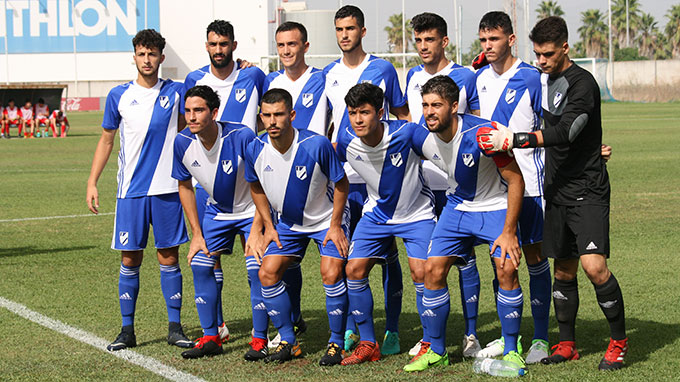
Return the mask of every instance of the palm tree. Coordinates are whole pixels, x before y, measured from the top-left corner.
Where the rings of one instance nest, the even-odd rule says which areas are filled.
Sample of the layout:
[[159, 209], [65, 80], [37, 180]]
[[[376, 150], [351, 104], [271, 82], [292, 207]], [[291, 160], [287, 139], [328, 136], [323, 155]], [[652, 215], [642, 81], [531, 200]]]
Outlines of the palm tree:
[[665, 30], [667, 39], [670, 46], [670, 50], [673, 58], [680, 57], [680, 4], [672, 6], [667, 12], [666, 16], [669, 20], [666, 26]]
[[658, 42], [656, 37], [658, 33], [657, 22], [651, 14], [647, 13], [643, 13], [640, 17], [638, 35], [636, 41], [639, 47], [639, 51], [640, 55], [651, 59], [654, 57]]
[[628, 2], [629, 34], [632, 41], [634, 40], [639, 28], [641, 14], [640, 5], [638, 0], [614, 0], [612, 3], [612, 34], [617, 46], [624, 47], [626, 42], [626, 2]]
[[535, 11], [537, 12], [537, 19], [541, 20], [550, 16], [563, 16], [564, 14], [562, 8], [558, 5], [557, 1], [548, 0], [544, 0], [539, 3], [538, 7]]
[[[388, 43], [392, 53], [399, 53], [403, 52], [403, 31], [402, 26], [403, 14], [401, 13], [390, 15], [388, 20], [390, 25], [386, 26], [384, 29], [388, 36]], [[411, 20], [407, 19], [405, 22], [406, 32], [406, 51], [408, 51], [408, 45], [413, 33], [411, 25]]]
[[597, 9], [589, 9], [581, 12], [581, 21], [582, 25], [578, 30], [587, 57], [592, 57], [599, 58], [603, 57], [607, 43], [607, 25], [605, 22], [605, 16]]

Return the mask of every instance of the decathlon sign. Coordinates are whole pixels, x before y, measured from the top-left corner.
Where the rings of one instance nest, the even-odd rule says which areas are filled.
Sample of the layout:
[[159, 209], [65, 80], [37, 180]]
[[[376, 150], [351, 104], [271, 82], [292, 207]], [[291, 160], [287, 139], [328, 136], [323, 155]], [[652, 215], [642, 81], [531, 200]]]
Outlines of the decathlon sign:
[[131, 39], [139, 30], [147, 28], [159, 29], [159, 0], [0, 0], [0, 53], [46, 53], [69, 52], [109, 52], [132, 51]]

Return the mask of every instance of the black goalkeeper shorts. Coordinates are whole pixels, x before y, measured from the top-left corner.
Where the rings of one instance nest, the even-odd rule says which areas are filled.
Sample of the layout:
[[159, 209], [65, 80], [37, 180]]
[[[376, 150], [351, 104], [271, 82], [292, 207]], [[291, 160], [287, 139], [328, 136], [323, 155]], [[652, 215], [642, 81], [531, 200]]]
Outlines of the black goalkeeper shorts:
[[544, 233], [542, 250], [544, 256], [559, 259], [577, 258], [587, 254], [602, 254], [608, 258], [610, 252], [609, 229], [609, 206], [595, 205], [567, 206], [546, 202]]

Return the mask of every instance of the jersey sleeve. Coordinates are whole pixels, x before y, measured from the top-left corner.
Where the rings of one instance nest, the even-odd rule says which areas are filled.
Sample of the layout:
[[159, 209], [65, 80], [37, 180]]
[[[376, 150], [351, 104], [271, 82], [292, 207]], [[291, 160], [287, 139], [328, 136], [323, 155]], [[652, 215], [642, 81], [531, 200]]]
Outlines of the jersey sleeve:
[[263, 94], [269, 90], [271, 83], [277, 76], [276, 72], [271, 72], [265, 77], [262, 88], [262, 94]]
[[418, 125], [418, 126], [414, 128], [411, 137], [411, 145], [414, 152], [421, 157], [424, 156], [423, 150], [423, 146], [425, 141], [429, 134], [428, 130], [422, 126]]
[[467, 103], [468, 111], [476, 110], [480, 110], [479, 98], [477, 90], [476, 82], [476, 78], [475, 74], [471, 71], [469, 71], [469, 75], [465, 75], [465, 88], [467, 99]]
[[404, 106], [406, 104], [406, 100], [401, 90], [396, 70], [391, 64], [387, 64], [389, 65], [385, 65], [384, 79], [386, 88], [384, 95], [388, 101], [390, 107], [393, 108]]
[[119, 89], [114, 88], [107, 96], [102, 124], [102, 128], [112, 130], [119, 128], [121, 117], [118, 107], [120, 99], [122, 92], [116, 91]]
[[341, 134], [343, 135], [338, 134], [338, 139], [336, 145], [336, 151], [338, 158], [341, 162], [347, 162], [346, 156], [346, 152], [349, 141], [346, 137], [349, 135], [345, 134]]
[[258, 139], [255, 139], [249, 143], [246, 150], [245, 162], [244, 177], [247, 182], [251, 183], [258, 182], [259, 178], [255, 170], [255, 162], [259, 153], [261, 148], [259, 147], [261, 144]]
[[255, 134], [251, 129], [246, 126], [239, 131], [239, 151], [240, 149], [239, 155], [245, 160], [247, 153], [248, 147], [255, 138]]
[[186, 77], [183, 84], [183, 89], [182, 96], [188, 90], [193, 87], [194, 87], [196, 83], [196, 79], [192, 72], [186, 76]]
[[182, 115], [186, 114], [185, 113], [185, 103], [184, 96], [186, 92], [184, 85], [184, 84], [180, 83], [176, 83], [176, 91], [178, 95], [178, 100], [179, 104], [178, 113]]
[[252, 70], [252, 77], [259, 96], [258, 101], [259, 105], [259, 101], [264, 93], [263, 88], [265, 79], [265, 75], [263, 71], [257, 67], [253, 67]]
[[173, 157], [173, 164], [171, 174], [172, 178], [182, 181], [188, 180], [192, 177], [190, 173], [186, 167], [183, 163], [183, 157], [186, 150], [186, 145], [183, 141], [188, 139], [179, 133], [175, 138], [174, 142]]
[[589, 82], [585, 76], [581, 76], [572, 84], [570, 84], [567, 94], [566, 105], [558, 124], [550, 128], [543, 130], [544, 147], [567, 144], [573, 142], [587, 124], [594, 110], [595, 104], [594, 92], [600, 90], [594, 88]]
[[320, 136], [315, 138], [319, 146], [318, 149], [318, 162], [322, 171], [331, 181], [336, 182], [340, 181], [345, 175], [343, 167], [330, 142], [325, 138]]
[[540, 79], [540, 73], [536, 71], [530, 75], [526, 77], [526, 85], [529, 92], [532, 108], [534, 112], [537, 116], [542, 117], [543, 113], [542, 104], [542, 87]]

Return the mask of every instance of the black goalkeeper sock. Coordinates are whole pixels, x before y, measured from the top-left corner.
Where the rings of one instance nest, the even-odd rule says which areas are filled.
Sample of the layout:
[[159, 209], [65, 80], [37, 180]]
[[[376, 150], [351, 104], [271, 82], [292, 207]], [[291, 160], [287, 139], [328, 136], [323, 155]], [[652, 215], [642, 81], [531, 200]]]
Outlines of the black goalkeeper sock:
[[555, 279], [553, 285], [553, 300], [555, 311], [555, 315], [558, 322], [560, 341], [575, 341], [575, 323], [579, 305], [578, 283], [576, 277], [572, 280], [566, 281]]
[[598, 303], [609, 323], [611, 332], [611, 338], [615, 340], [621, 340], [626, 338], [625, 323], [624, 303], [620, 287], [616, 278], [612, 273], [610, 277], [606, 282], [601, 285], [594, 285]]

